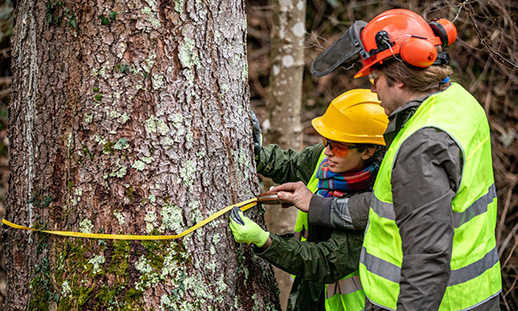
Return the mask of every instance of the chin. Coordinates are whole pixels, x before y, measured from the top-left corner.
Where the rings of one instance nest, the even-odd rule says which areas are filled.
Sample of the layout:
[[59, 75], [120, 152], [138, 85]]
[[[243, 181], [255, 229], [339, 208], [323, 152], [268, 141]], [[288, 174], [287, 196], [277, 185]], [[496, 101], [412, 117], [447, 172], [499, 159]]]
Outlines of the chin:
[[333, 168], [330, 167], [330, 171], [333, 173], [338, 174], [343, 172], [343, 171], [335, 167]]

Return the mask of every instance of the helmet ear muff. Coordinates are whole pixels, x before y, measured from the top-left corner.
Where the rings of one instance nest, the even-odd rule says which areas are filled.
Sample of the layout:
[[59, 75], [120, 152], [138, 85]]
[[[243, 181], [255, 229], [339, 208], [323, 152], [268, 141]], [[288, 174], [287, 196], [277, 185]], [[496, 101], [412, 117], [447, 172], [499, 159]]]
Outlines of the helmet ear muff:
[[456, 27], [454, 25], [450, 20], [442, 19], [435, 19], [431, 22], [429, 24], [435, 35], [441, 39], [442, 45], [444, 47], [451, 45], [452, 43], [456, 41], [457, 33]]
[[434, 45], [423, 38], [416, 37], [412, 37], [402, 42], [400, 49], [400, 55], [404, 62], [417, 67], [424, 68], [431, 66], [437, 58], [437, 50]]

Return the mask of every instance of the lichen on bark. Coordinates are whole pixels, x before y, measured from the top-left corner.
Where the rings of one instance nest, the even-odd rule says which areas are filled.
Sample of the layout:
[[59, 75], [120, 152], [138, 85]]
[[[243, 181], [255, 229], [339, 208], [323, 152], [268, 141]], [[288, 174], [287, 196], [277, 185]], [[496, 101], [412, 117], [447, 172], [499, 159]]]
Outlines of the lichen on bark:
[[[242, 1], [122, 1], [96, 2], [88, 0], [54, 2], [54, 1], [19, 2], [13, 57], [17, 60], [13, 72], [15, 80], [10, 133], [13, 176], [7, 214], [14, 222], [55, 230], [127, 234], [178, 234], [227, 205], [248, 199], [258, 192], [253, 167], [247, 85], [242, 75], [246, 67], [244, 7]], [[169, 241], [117, 241], [59, 237], [8, 230], [8, 241], [14, 245], [10, 251], [10, 302], [14, 309], [48, 310], [169, 310], [245, 310], [244, 305], [235, 306], [235, 297], [247, 304], [249, 291], [256, 291], [260, 306], [276, 300], [269, 287], [275, 286], [269, 266], [253, 258], [249, 250], [238, 268], [235, 242], [228, 236], [227, 219], [223, 217], [181, 239]], [[47, 3], [59, 5], [51, 13], [73, 23], [45, 23]], [[254, 279], [245, 274], [267, 270], [267, 278], [260, 272]], [[257, 210], [249, 214], [257, 220]], [[28, 203], [35, 193], [37, 200]]]

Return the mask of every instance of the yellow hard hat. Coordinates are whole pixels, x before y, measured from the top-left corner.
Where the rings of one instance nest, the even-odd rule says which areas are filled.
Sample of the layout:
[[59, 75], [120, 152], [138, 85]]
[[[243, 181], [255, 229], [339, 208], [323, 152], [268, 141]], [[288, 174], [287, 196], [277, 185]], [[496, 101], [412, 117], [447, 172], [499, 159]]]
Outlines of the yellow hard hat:
[[387, 128], [388, 118], [380, 104], [376, 94], [367, 89], [354, 89], [342, 94], [333, 100], [326, 111], [323, 116], [313, 119], [312, 124], [317, 132], [324, 137], [331, 140], [349, 143], [372, 144], [385, 145], [383, 134]]

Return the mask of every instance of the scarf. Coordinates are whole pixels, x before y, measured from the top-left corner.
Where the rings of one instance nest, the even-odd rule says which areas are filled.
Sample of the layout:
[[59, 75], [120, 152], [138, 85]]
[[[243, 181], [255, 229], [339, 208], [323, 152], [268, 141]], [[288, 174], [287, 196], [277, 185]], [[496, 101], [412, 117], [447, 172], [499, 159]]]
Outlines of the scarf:
[[368, 190], [371, 186], [375, 178], [379, 165], [378, 163], [373, 163], [363, 170], [351, 172], [339, 173], [334, 173], [330, 171], [327, 156], [321, 163], [317, 172], [316, 176], [318, 179], [318, 187], [317, 194], [324, 197], [342, 197], [351, 193], [364, 190]]

